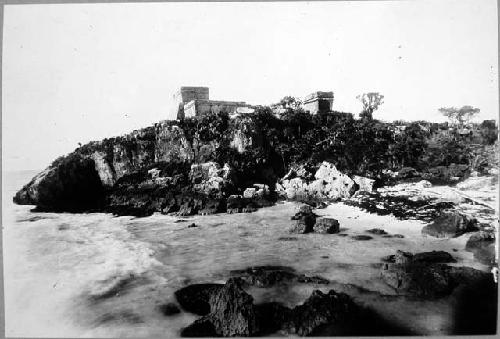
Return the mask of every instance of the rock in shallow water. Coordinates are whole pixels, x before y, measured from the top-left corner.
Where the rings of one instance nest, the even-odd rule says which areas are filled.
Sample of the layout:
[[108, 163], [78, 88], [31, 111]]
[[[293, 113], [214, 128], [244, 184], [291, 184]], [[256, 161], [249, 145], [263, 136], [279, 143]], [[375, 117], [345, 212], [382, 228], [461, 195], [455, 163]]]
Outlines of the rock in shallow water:
[[210, 313], [192, 323], [181, 331], [181, 337], [230, 336], [244, 336], [267, 335], [280, 330], [288, 334], [297, 334], [303, 336], [324, 333], [326, 327], [328, 335], [335, 334], [340, 335], [352, 332], [353, 325], [358, 311], [357, 307], [348, 295], [330, 290], [327, 294], [316, 289], [307, 300], [292, 310], [277, 302], [264, 303], [259, 305], [253, 305], [253, 298], [243, 290], [238, 279], [232, 278], [209, 298]]
[[340, 229], [338, 220], [337, 220], [333, 218], [327, 218], [323, 217], [317, 219], [315, 224], [312, 230], [316, 233], [327, 234], [331, 234], [338, 233]]
[[382, 279], [390, 286], [400, 293], [412, 295], [427, 298], [436, 298], [445, 296], [451, 293], [458, 285], [463, 284], [467, 285], [475, 283], [480, 280], [490, 278], [488, 273], [468, 267], [454, 267], [443, 264], [456, 261], [449, 253], [442, 251], [437, 251], [418, 253], [414, 255], [408, 252], [397, 251], [395, 255], [383, 258], [383, 261], [390, 262], [383, 265], [381, 273]]
[[181, 306], [184, 310], [198, 315], [207, 315], [210, 311], [210, 305], [209, 301], [211, 296], [222, 288], [223, 284], [212, 284], [195, 284], [187, 286], [178, 290], [174, 293], [177, 300]]
[[465, 233], [477, 230], [477, 220], [468, 216], [461, 214], [457, 212], [444, 212], [444, 213], [422, 229], [422, 234], [442, 238], [447, 238], [456, 237], [461, 235]]
[[495, 233], [492, 231], [480, 231], [473, 234], [468, 240], [466, 244], [466, 250], [473, 253], [475, 259], [482, 263], [486, 265], [490, 265], [494, 264], [495, 260]]

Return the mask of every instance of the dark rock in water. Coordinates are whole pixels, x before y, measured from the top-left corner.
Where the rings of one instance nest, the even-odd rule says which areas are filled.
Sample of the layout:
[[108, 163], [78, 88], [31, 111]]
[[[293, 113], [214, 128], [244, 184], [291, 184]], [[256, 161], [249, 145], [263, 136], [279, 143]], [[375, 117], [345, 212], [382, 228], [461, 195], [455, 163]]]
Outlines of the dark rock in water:
[[456, 258], [455, 260], [448, 252], [442, 251], [433, 251], [429, 252], [425, 252], [417, 253], [413, 256], [413, 262], [432, 263], [452, 263], [456, 262]]
[[365, 235], [354, 235], [350, 237], [354, 239], [355, 240], [364, 241], [373, 239], [373, 237]]
[[339, 233], [336, 235], [343, 237], [345, 237], [349, 235], [344, 233], [343, 233]]
[[397, 250], [395, 255], [389, 255], [382, 258], [382, 261], [399, 264], [403, 264], [405, 265], [413, 263], [428, 263], [426, 264], [435, 263], [452, 263], [457, 261], [447, 252], [443, 251], [436, 251], [424, 252], [413, 254], [409, 252], [405, 252], [400, 250]]
[[257, 320], [253, 303], [253, 298], [242, 289], [237, 279], [229, 279], [221, 289], [210, 298], [211, 312], [209, 316], [217, 334], [225, 337], [234, 336], [251, 336], [259, 331]]
[[297, 281], [303, 283], [322, 284], [329, 284], [330, 282], [329, 280], [318, 276], [312, 276], [300, 275], [297, 277]]
[[436, 298], [448, 295], [460, 284], [470, 284], [484, 278], [488, 273], [468, 267], [453, 267], [442, 263], [456, 261], [449, 253], [442, 251], [437, 251], [418, 253], [414, 255], [408, 252], [397, 251], [395, 255], [384, 257], [383, 261], [390, 262], [383, 265], [381, 273], [382, 279], [389, 285], [400, 292], [427, 298]]
[[367, 232], [373, 234], [382, 235], [386, 235], [388, 234], [385, 230], [377, 228], [372, 228], [374, 229], [370, 229], [365, 232]]
[[277, 302], [269, 302], [261, 304], [255, 305], [255, 310], [257, 317], [257, 321], [259, 325], [259, 336], [265, 336], [276, 332], [280, 330], [283, 326], [283, 325], [290, 317], [291, 310], [287, 307]]
[[452, 291], [455, 286], [453, 285], [446, 265], [436, 264], [413, 263], [408, 265], [400, 264], [384, 264], [381, 275], [384, 281], [390, 286], [400, 292], [413, 294], [419, 296], [433, 298], [447, 295]]
[[180, 313], [181, 312], [177, 305], [173, 303], [166, 303], [168, 304], [163, 304], [159, 306], [159, 309], [162, 314], [166, 316], [169, 316]]
[[392, 237], [397, 238], [404, 238], [404, 235], [400, 234], [395, 234], [393, 235], [392, 236]]
[[230, 272], [232, 276], [237, 277], [247, 284], [252, 286], [263, 287], [269, 287], [281, 284], [286, 284], [294, 282], [317, 284], [329, 284], [329, 280], [318, 276], [307, 276], [303, 274], [297, 274], [293, 268], [285, 266], [258, 266], [256, 267], [252, 267], [242, 270], [234, 270]]
[[221, 289], [223, 285], [221, 284], [195, 284], [182, 288], [174, 293], [177, 300], [181, 306], [185, 311], [193, 313], [199, 315], [207, 315], [210, 311], [210, 297]]
[[253, 286], [262, 287], [269, 287], [278, 284], [286, 282], [287, 283], [296, 279], [297, 275], [294, 269], [290, 267], [280, 266], [259, 266], [255, 267], [251, 267], [244, 270], [234, 270], [230, 272], [232, 276], [235, 276], [240, 278], [246, 283]]
[[464, 215], [457, 212], [445, 212], [431, 223], [422, 229], [422, 234], [436, 237], [445, 238], [456, 237], [461, 235], [465, 233], [477, 230], [477, 220]]
[[195, 223], [190, 223], [192, 224], [188, 225], [188, 228], [191, 228], [198, 227]]
[[302, 304], [296, 307], [291, 311], [290, 318], [282, 327], [289, 333], [302, 336], [319, 335], [326, 333], [329, 335], [346, 335], [352, 333], [354, 324], [358, 313], [358, 309], [352, 300], [348, 295], [331, 290], [326, 294], [316, 289], [307, 300]]
[[53, 162], [50, 167], [38, 174], [16, 194], [13, 200], [16, 204], [20, 204], [37, 205], [36, 211], [51, 212], [59, 212], [63, 211], [74, 212], [84, 212], [98, 210], [104, 205], [105, 191], [95, 165], [95, 161], [78, 154], [73, 153], [65, 157], [62, 157]]
[[206, 317], [201, 317], [203, 318], [198, 319], [186, 327], [181, 330], [180, 335], [182, 337], [217, 337], [218, 335], [215, 328], [210, 318]]
[[281, 241], [296, 241], [299, 239], [295, 237], [279, 237], [278, 240]]
[[494, 264], [495, 260], [495, 233], [492, 231], [480, 231], [473, 234], [468, 240], [466, 244], [466, 250], [473, 253], [476, 260], [486, 265], [490, 265]]
[[201, 318], [182, 330], [181, 336], [221, 336], [225, 337], [238, 336], [252, 336], [259, 332], [258, 320], [253, 303], [253, 298], [242, 289], [237, 279], [229, 279], [219, 290], [211, 295], [209, 299], [210, 310], [209, 314]]
[[324, 218], [318, 218], [313, 228], [313, 231], [317, 233], [326, 234], [331, 234], [338, 233], [340, 228], [338, 220], [337, 220], [333, 218], [326, 218], [322, 217]]
[[307, 233], [313, 232], [315, 223], [316, 221], [316, 217], [313, 213], [309, 213], [307, 214], [300, 214], [298, 217], [296, 214], [296, 222], [294, 226], [290, 229], [290, 233], [304, 234]]

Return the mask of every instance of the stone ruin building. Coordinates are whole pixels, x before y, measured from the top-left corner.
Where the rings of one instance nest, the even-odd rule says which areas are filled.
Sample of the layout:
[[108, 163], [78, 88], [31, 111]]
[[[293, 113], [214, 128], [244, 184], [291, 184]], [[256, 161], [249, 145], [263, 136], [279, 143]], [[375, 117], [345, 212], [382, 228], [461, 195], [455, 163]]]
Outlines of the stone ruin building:
[[209, 100], [209, 87], [192, 87], [182, 86], [174, 95], [174, 116], [178, 119], [200, 116], [208, 114], [216, 114], [220, 112], [235, 113], [249, 113], [253, 112], [252, 106], [247, 104], [244, 102]]
[[331, 111], [334, 98], [334, 92], [326, 92], [318, 91], [313, 93], [306, 96], [303, 102], [303, 107], [304, 111], [308, 112], [311, 114], [326, 113]]
[[[230, 114], [241, 113], [250, 113], [254, 112], [254, 106], [249, 105], [244, 102], [236, 101], [229, 101], [209, 100], [209, 87], [202, 87], [182, 86], [173, 96], [174, 102], [173, 115], [178, 119], [201, 116], [208, 114], [216, 114], [220, 112], [226, 112]], [[329, 92], [318, 91], [306, 96], [303, 102], [303, 109], [311, 114], [326, 113], [331, 111], [334, 98], [334, 92]], [[279, 114], [280, 109], [275, 109], [275, 113]]]

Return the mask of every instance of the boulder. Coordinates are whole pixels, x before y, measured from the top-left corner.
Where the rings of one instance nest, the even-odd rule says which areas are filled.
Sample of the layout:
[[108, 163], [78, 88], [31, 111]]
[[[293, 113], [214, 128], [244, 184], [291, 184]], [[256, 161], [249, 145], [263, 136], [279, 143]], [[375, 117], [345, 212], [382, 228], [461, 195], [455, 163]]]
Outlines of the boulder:
[[193, 284], [180, 289], [174, 292], [174, 294], [177, 300], [180, 305], [185, 311], [193, 313], [199, 315], [207, 315], [210, 311], [210, 297], [221, 289], [223, 285], [221, 284]]
[[352, 178], [355, 183], [359, 186], [358, 191], [371, 192], [373, 191], [373, 186], [376, 180], [356, 175]]
[[318, 218], [313, 228], [313, 231], [317, 233], [326, 234], [331, 234], [338, 233], [340, 229], [338, 220], [337, 220], [333, 218], [328, 218], [322, 217], [324, 218]]
[[444, 212], [444, 213], [422, 229], [422, 234], [442, 238], [447, 238], [456, 237], [461, 235], [465, 233], [477, 230], [477, 220], [468, 216], [461, 214], [457, 212]]
[[223, 287], [219, 291], [210, 298], [211, 313], [208, 316], [211, 320], [217, 334], [225, 337], [234, 336], [251, 336], [258, 332], [258, 328], [257, 319], [253, 303], [253, 298], [242, 289], [237, 279], [229, 279]]
[[303, 176], [296, 176], [301, 172], [292, 171], [287, 174], [276, 187], [278, 194], [285, 196], [291, 200], [307, 201], [324, 200], [337, 200], [343, 198], [350, 197], [358, 187], [353, 180], [346, 175], [338, 171], [334, 165], [324, 161], [311, 179], [309, 175], [309, 171], [304, 170]]
[[457, 262], [449, 253], [442, 251], [422, 252], [414, 255], [408, 252], [397, 251], [395, 255], [387, 256], [382, 260], [388, 262], [382, 266], [381, 276], [383, 281], [400, 293], [412, 295], [427, 298], [436, 298], [445, 296], [449, 294], [460, 284], [471, 285], [483, 279], [488, 273], [484, 272], [468, 267], [454, 267], [446, 265], [445, 263]]
[[467, 241], [465, 249], [468, 251], [473, 253], [476, 260], [486, 265], [490, 265], [494, 264], [495, 260], [496, 243], [495, 238], [495, 233], [492, 231], [480, 231], [473, 234]]
[[316, 216], [312, 213], [308, 214], [303, 214], [299, 216], [295, 216], [293, 217], [297, 219], [295, 223], [290, 230], [290, 233], [294, 233], [301, 234], [309, 233], [314, 231], [314, 227], [316, 220]]
[[334, 292], [334, 290], [330, 290], [327, 294], [318, 290], [314, 290], [310, 297], [302, 304], [295, 307], [290, 313], [289, 320], [284, 323], [283, 327], [288, 333], [303, 336], [323, 335], [325, 332], [329, 335], [347, 335], [351, 333], [358, 314], [358, 308], [347, 294]]
[[253, 303], [253, 298], [243, 290], [238, 279], [231, 278], [221, 287], [209, 297], [210, 313], [196, 321], [181, 331], [181, 336], [221, 336], [225, 337], [244, 336], [252, 336], [258, 333], [259, 329], [257, 321], [257, 317]]
[[219, 165], [215, 162], [206, 162], [208, 163], [196, 164], [191, 165], [191, 169], [189, 175], [190, 180], [193, 185], [193, 191], [200, 193], [207, 195], [215, 195], [220, 196], [224, 187], [228, 184], [227, 171], [225, 168], [221, 169]]
[[453, 290], [454, 286], [451, 279], [446, 265], [437, 264], [414, 263], [410, 262], [405, 264], [400, 264], [396, 263], [392, 264], [388, 263], [383, 265], [381, 275], [386, 284], [392, 287], [397, 291], [401, 293], [407, 293], [419, 296], [432, 298], [439, 297], [449, 294]]

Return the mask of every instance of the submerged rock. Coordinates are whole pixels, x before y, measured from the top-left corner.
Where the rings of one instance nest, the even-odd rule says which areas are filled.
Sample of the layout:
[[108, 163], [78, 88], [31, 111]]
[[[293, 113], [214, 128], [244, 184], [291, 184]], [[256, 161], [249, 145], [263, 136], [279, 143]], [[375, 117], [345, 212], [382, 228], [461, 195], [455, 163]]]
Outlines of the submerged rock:
[[180, 313], [181, 312], [177, 305], [173, 303], [166, 303], [168, 304], [163, 304], [159, 306], [159, 309], [162, 314], [166, 316], [169, 316]]
[[457, 212], [445, 212], [431, 223], [426, 226], [422, 229], [422, 234], [436, 237], [445, 238], [457, 237], [465, 233], [477, 230], [477, 220], [468, 216], [461, 214]]
[[303, 274], [298, 274], [293, 268], [285, 266], [255, 266], [257, 267], [252, 267], [242, 270], [234, 270], [230, 272], [232, 276], [240, 279], [245, 283], [249, 285], [264, 288], [282, 284], [289, 284], [294, 282], [318, 284], [329, 284], [329, 280], [316, 276], [307, 276]]
[[381, 235], [385, 235], [388, 234], [385, 230], [377, 228], [372, 228], [374, 229], [370, 229], [365, 232], [367, 232], [373, 234]]
[[366, 235], [355, 235], [351, 236], [352, 239], [360, 241], [364, 241], [373, 239], [373, 237]]

